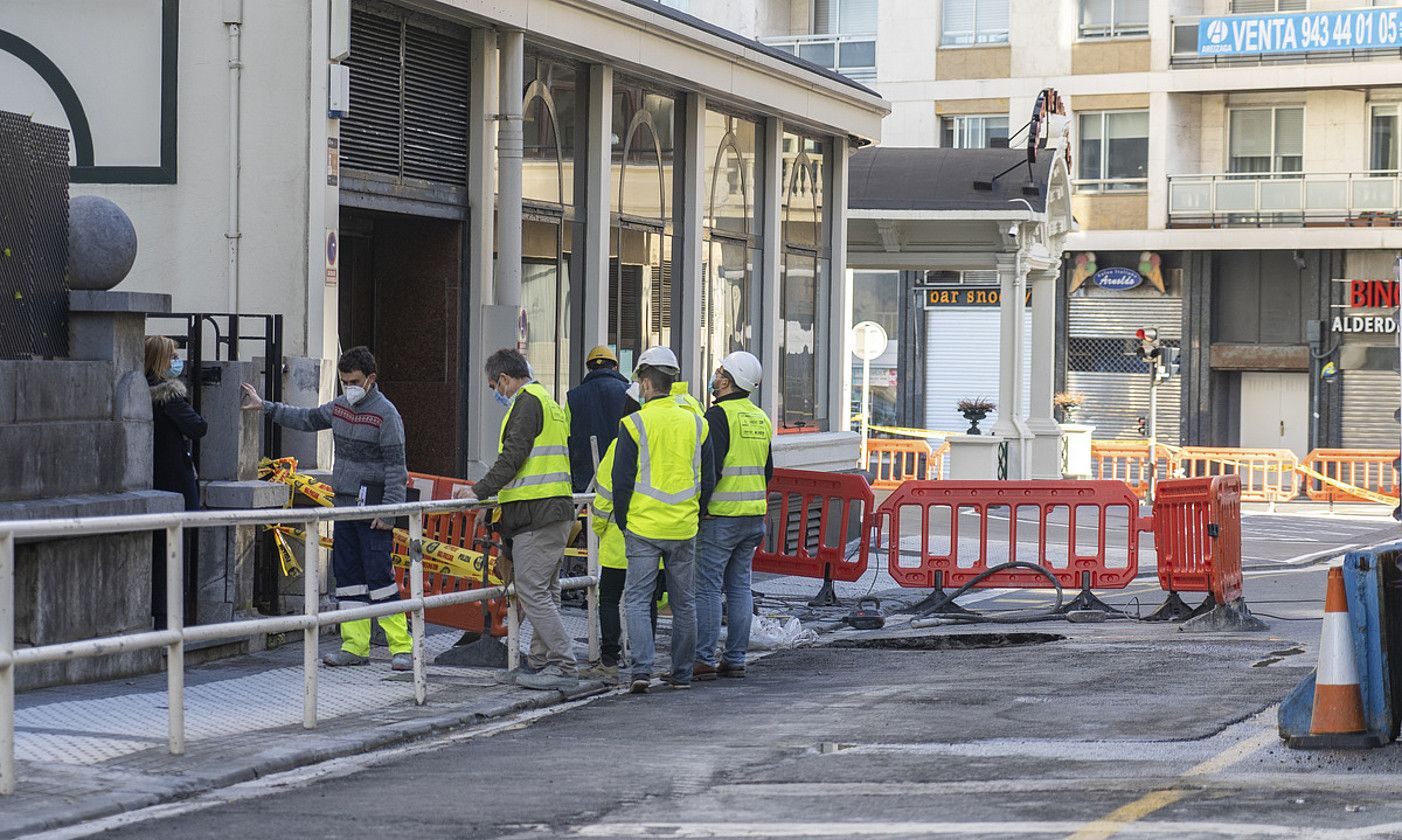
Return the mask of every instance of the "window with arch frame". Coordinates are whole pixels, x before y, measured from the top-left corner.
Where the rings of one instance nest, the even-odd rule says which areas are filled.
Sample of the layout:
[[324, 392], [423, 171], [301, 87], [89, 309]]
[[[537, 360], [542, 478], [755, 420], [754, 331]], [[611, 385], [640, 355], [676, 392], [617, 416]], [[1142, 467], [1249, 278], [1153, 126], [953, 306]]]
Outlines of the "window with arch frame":
[[705, 113], [702, 204], [701, 369], [697, 378], [708, 378], [726, 354], [743, 349], [759, 355], [760, 295], [756, 278], [760, 263], [761, 203], [757, 186], [762, 182], [758, 152], [761, 147], [758, 122], [711, 108]]
[[830, 258], [827, 214], [824, 198], [827, 191], [827, 144], [819, 137], [785, 131], [781, 143], [780, 262], [781, 266], [780, 305], [778, 329], [779, 359], [779, 401], [776, 424], [780, 433], [816, 432], [828, 429], [827, 372], [829, 361], [825, 355], [828, 325]]

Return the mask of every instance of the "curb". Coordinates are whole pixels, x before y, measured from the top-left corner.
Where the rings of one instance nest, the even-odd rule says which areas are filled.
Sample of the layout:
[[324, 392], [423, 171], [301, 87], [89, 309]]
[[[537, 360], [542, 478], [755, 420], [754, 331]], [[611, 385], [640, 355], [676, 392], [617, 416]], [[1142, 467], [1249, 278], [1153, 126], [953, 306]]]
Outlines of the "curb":
[[0, 826], [0, 840], [69, 827], [182, 800], [273, 774], [411, 742], [526, 711], [536, 710], [615, 691], [615, 687], [596, 681], [587, 681], [572, 693], [549, 692], [472, 711], [461, 710], [434, 716], [382, 725], [359, 736], [339, 734], [323, 736], [325, 742], [283, 752], [265, 751], [242, 760], [234, 759], [220, 773], [190, 777], [188, 783], [175, 785], [170, 791], [129, 796], [122, 802], [105, 801], [84, 806], [84, 802], [103, 797], [89, 797], [69, 802], [70, 809], [60, 818], [35, 818], [26, 823]]

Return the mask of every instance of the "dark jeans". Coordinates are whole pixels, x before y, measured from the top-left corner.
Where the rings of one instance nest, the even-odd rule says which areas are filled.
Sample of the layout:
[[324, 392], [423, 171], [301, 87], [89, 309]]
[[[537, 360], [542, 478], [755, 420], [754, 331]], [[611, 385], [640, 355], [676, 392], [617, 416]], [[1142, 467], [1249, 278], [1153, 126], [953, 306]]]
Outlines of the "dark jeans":
[[[622, 623], [620, 610], [627, 570], [602, 567], [599, 588], [602, 663], [606, 666], [617, 667], [622, 663]], [[658, 586], [651, 612], [651, 620], [654, 632], [656, 632], [657, 612], [656, 602], [665, 590], [665, 574], [659, 574]]]

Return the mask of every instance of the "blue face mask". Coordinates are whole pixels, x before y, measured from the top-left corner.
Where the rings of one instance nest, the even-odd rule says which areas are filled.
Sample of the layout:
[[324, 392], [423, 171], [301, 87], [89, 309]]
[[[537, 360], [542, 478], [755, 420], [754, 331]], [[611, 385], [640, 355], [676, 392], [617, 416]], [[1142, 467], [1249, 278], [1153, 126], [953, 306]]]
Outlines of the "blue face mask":
[[718, 378], [716, 374], [713, 373], [709, 381], [708, 386], [709, 391], [714, 395], [719, 389]]
[[173, 378], [178, 377], [182, 374], [184, 367], [184, 361], [179, 358], [173, 358], [169, 367], [165, 373], [168, 378]]
[[494, 397], [498, 403], [504, 407], [509, 407], [512, 405], [513, 399], [505, 396], [495, 389], [493, 389], [492, 392]]

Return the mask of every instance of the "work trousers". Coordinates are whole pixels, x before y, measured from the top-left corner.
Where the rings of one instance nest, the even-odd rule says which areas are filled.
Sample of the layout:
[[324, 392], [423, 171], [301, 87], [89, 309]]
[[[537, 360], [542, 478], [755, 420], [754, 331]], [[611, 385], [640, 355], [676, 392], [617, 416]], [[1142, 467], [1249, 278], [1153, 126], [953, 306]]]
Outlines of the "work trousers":
[[528, 660], [532, 669], [541, 670], [552, 666], [568, 677], [577, 674], [577, 665], [573, 650], [573, 641], [565, 629], [560, 613], [561, 592], [559, 582], [564, 551], [573, 522], [563, 521], [516, 533], [511, 539], [512, 577], [519, 606], [533, 627]]
[[[332, 561], [336, 585], [335, 596], [338, 602], [355, 604], [380, 603], [399, 599], [398, 587], [393, 576], [391, 555], [393, 539], [392, 530], [371, 528], [371, 520], [339, 520], [334, 523]], [[412, 652], [412, 639], [408, 631], [405, 613], [398, 613], [376, 619], [386, 636], [392, 654]], [[369, 618], [341, 623], [342, 649], [358, 656], [369, 656], [371, 627]]]

